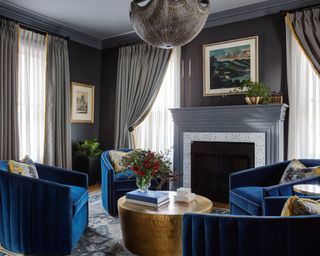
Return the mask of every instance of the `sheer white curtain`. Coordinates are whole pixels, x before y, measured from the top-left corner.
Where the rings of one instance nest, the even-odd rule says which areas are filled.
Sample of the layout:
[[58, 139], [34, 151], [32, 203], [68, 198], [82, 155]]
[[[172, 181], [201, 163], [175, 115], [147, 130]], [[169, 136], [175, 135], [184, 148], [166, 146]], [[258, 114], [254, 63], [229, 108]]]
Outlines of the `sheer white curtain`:
[[155, 151], [162, 151], [166, 149], [172, 149], [173, 145], [173, 141], [174, 125], [172, 119], [171, 113], [169, 109], [172, 108], [180, 107], [180, 47], [173, 50], [161, 88], [154, 104], [151, 110], [143, 122], [135, 129], [134, 134], [136, 146], [137, 148], [148, 149]]
[[44, 35], [21, 29], [20, 28], [19, 47], [19, 78], [18, 101], [18, 116], [19, 128], [20, 150], [20, 158], [21, 158], [28, 154], [30, 158], [37, 162], [42, 162], [43, 160], [44, 137], [45, 113], [45, 83], [46, 61], [46, 39]]
[[288, 88], [290, 108], [289, 113], [289, 132], [288, 155], [288, 159], [299, 158], [311, 158], [320, 159], [320, 80], [298, 43], [289, 27], [287, 25], [287, 60], [288, 82]]

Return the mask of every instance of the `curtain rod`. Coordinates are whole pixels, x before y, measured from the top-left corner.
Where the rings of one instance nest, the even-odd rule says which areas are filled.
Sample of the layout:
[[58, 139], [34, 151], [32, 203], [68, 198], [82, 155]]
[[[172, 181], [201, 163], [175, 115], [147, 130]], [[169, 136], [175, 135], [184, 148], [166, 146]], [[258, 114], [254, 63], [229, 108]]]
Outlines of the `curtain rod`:
[[299, 11], [309, 10], [315, 8], [320, 8], [320, 6], [318, 3], [317, 5], [313, 5], [299, 8], [285, 11], [280, 11], [280, 13], [284, 16], [286, 16], [287, 13], [290, 13], [294, 12]]
[[2, 19], [13, 22], [19, 24], [20, 27], [27, 30], [44, 35], [48, 34], [49, 35], [55, 36], [61, 38], [63, 38], [67, 40], [70, 40], [70, 37], [59, 35], [59, 34], [48, 31], [43, 30], [27, 24], [23, 23], [20, 22], [11, 18], [5, 17], [7, 16], [0, 15], [0, 19]]

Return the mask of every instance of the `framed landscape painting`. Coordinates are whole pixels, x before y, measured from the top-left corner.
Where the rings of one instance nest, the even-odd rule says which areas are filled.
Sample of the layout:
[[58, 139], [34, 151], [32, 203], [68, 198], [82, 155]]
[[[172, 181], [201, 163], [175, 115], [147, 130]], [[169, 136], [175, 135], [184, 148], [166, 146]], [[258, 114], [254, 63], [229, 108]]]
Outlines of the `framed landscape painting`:
[[[203, 46], [204, 73], [203, 92], [204, 96], [216, 96], [229, 94], [233, 89], [237, 88], [238, 90], [244, 80], [251, 80], [255, 82], [258, 81], [258, 36], [246, 38], [207, 45]], [[243, 91], [245, 91], [244, 87]]]
[[71, 116], [71, 122], [76, 123], [94, 123], [94, 86], [92, 85], [84, 84], [82, 83], [72, 82], [71, 101], [71, 107], [72, 111]]

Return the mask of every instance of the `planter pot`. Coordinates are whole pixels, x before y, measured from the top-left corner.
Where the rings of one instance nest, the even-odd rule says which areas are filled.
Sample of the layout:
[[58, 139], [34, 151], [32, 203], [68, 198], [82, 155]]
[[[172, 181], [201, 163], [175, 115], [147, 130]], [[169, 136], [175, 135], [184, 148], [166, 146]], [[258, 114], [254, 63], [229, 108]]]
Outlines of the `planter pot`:
[[262, 98], [263, 97], [245, 97], [245, 99], [247, 103], [247, 104], [254, 105], [259, 104], [261, 102]]
[[89, 181], [89, 185], [93, 185], [101, 182], [101, 173], [100, 162], [100, 158], [93, 158], [77, 157], [73, 157], [73, 169], [87, 174], [88, 176]]

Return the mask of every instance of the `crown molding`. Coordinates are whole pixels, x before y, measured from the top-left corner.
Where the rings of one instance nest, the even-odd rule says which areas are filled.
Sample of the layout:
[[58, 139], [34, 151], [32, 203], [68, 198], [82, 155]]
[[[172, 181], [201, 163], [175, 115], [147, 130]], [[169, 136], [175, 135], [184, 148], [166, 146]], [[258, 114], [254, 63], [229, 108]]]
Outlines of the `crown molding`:
[[[277, 13], [281, 11], [297, 9], [306, 6], [310, 6], [318, 4], [319, 0], [270, 0], [262, 2], [229, 10], [210, 14], [207, 20], [206, 24], [204, 28], [208, 28], [242, 21], [261, 17]], [[118, 47], [121, 45], [134, 43], [140, 40], [138, 36], [134, 31], [118, 36], [106, 39], [102, 41], [102, 48], [105, 49], [114, 47]]]
[[102, 41], [102, 49], [106, 49], [111, 48], [122, 46], [130, 44], [134, 44], [142, 41], [138, 35], [133, 31], [131, 32], [130, 32], [117, 36], [103, 40]]
[[310, 6], [318, 4], [320, 0], [281, 0], [283, 1], [275, 0], [266, 1], [237, 8], [216, 13], [210, 14], [206, 23], [205, 28], [208, 28], [227, 24], [242, 21], [261, 17], [277, 13], [281, 11], [291, 10], [300, 8], [306, 6]]
[[[58, 22], [48, 18], [42, 15], [25, 9], [13, 4], [0, 0], [0, 15], [7, 17], [35, 28], [68, 37], [72, 40], [98, 49], [104, 49], [118, 47], [124, 45], [136, 43], [141, 41], [137, 34], [133, 31], [103, 40], [91, 36], [68, 27]], [[310, 6], [318, 4], [319, 0], [271, 0], [266, 1], [254, 4], [225, 11], [210, 14], [206, 23], [205, 28], [213, 27], [227, 24], [247, 20], [257, 18], [268, 15], [277, 13], [283, 10], [292, 10], [306, 6]]]
[[102, 49], [102, 42], [101, 40], [87, 34], [78, 31], [68, 27], [44, 16], [40, 14], [27, 10], [16, 5], [11, 4], [2, 0], [0, 0], [0, 15], [35, 28], [57, 34], [62, 36], [69, 37], [73, 41], [75, 41], [85, 45], [99, 49]]

